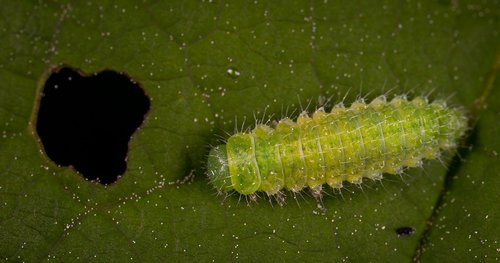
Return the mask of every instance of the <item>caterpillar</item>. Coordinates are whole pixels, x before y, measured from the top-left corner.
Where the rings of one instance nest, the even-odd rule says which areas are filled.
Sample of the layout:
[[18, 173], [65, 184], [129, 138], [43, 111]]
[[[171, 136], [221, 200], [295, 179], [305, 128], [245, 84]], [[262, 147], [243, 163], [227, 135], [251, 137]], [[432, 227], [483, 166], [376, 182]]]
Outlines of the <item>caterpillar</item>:
[[429, 102], [425, 97], [416, 97], [410, 101], [404, 96], [395, 96], [389, 103], [385, 96], [379, 96], [367, 104], [362, 100], [356, 100], [349, 108], [337, 103], [329, 113], [320, 107], [312, 115], [302, 112], [295, 122], [288, 118], [282, 119], [273, 127], [259, 123], [252, 131], [237, 133], [229, 137], [226, 142], [211, 149], [208, 156], [207, 173], [213, 186], [221, 193], [235, 191], [243, 195], [252, 195], [258, 192], [264, 192], [268, 195], [278, 194], [284, 189], [297, 192], [307, 187], [314, 189], [321, 188], [324, 183], [334, 188], [341, 188], [344, 181], [360, 184], [364, 177], [380, 181], [383, 173], [400, 175], [405, 167], [422, 167], [422, 160], [439, 158], [441, 152], [454, 150], [467, 128], [467, 119], [463, 110], [457, 107], [447, 107], [445, 103], [439, 101]]

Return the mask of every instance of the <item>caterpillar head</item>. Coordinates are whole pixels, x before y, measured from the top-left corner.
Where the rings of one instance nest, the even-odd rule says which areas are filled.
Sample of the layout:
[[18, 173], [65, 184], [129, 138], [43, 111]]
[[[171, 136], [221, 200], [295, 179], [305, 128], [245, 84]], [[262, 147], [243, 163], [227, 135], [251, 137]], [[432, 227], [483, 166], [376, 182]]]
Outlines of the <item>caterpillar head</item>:
[[228, 159], [227, 154], [226, 145], [220, 145], [211, 149], [208, 157], [207, 170], [208, 176], [211, 182], [214, 186], [219, 192], [227, 192], [233, 189], [230, 176], [228, 163]]

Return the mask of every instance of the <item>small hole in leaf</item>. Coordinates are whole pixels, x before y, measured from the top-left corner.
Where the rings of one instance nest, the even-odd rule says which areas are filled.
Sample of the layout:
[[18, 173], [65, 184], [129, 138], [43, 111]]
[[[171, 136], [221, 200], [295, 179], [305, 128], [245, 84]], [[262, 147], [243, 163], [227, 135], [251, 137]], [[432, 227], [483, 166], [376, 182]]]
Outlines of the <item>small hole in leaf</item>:
[[150, 101], [141, 87], [127, 76], [114, 71], [106, 70], [90, 75], [85, 75], [71, 68], [63, 67], [55, 70], [46, 81], [41, 98], [36, 125], [36, 130], [48, 157], [60, 166], [72, 166], [87, 179], [96, 180], [103, 184], [109, 184], [115, 182], [119, 176], [125, 172], [129, 140], [134, 132], [142, 123], [150, 107]]
[[405, 236], [413, 235], [416, 231], [416, 229], [412, 227], [407, 226], [403, 226], [396, 229], [396, 235], [397, 233], [398, 237]]

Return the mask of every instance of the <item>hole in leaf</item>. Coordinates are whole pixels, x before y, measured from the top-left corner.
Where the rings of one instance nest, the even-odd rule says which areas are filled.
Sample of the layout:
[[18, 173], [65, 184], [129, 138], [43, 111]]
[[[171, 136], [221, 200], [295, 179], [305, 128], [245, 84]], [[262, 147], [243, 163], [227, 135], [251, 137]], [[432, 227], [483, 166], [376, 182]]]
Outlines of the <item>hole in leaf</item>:
[[87, 179], [96, 180], [103, 184], [109, 184], [115, 182], [119, 176], [125, 172], [129, 140], [134, 132], [142, 123], [150, 107], [150, 100], [145, 94], [142, 88], [128, 77], [113, 71], [107, 70], [90, 75], [85, 75], [71, 68], [63, 67], [55, 70], [46, 81], [41, 98], [36, 125], [36, 130], [48, 157], [60, 166], [72, 166]]
[[396, 233], [398, 236], [398, 237], [402, 236], [406, 236], [413, 235], [416, 231], [416, 229], [412, 227], [408, 226], [404, 226], [396, 229]]

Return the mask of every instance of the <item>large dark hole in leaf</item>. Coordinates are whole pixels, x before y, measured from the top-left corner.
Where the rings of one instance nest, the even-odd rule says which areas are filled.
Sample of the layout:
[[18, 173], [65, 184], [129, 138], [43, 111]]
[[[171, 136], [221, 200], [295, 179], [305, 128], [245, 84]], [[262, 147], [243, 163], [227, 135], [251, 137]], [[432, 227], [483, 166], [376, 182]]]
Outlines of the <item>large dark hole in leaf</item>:
[[45, 83], [39, 109], [36, 129], [48, 157], [59, 165], [66, 166], [71, 165], [87, 179], [96, 180], [103, 184], [113, 183], [126, 169], [126, 161], [129, 141], [133, 133], [141, 124], [150, 106], [150, 100], [145, 94], [142, 88], [125, 75], [112, 71], [104, 71], [87, 76], [70, 68], [65, 67], [54, 71]]

